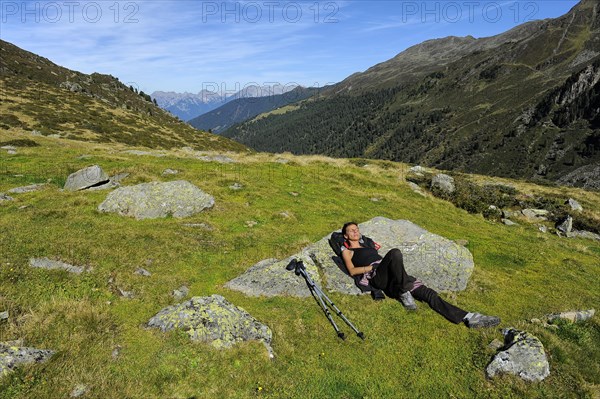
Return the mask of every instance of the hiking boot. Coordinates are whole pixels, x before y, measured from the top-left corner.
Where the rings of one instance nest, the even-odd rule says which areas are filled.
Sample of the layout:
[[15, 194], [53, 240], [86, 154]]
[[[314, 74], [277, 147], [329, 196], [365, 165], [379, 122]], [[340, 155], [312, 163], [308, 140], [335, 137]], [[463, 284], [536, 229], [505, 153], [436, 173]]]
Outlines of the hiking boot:
[[468, 319], [465, 319], [465, 324], [470, 328], [475, 328], [494, 327], [500, 323], [500, 318], [495, 316], [489, 316], [476, 313]]
[[413, 297], [410, 291], [409, 291], [402, 293], [399, 298], [403, 306], [408, 310], [416, 310], [417, 306]]

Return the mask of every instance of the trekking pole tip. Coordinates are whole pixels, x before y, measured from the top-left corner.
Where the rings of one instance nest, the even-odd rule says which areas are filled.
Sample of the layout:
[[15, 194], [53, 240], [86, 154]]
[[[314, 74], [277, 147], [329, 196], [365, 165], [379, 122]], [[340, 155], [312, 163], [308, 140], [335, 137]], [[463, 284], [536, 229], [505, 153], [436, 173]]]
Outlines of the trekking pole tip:
[[365, 337], [363, 332], [359, 332], [358, 331], [357, 336], [363, 340], [365, 340]]
[[345, 340], [345, 338], [346, 338], [344, 333], [342, 332], [338, 332], [338, 337], [343, 340]]

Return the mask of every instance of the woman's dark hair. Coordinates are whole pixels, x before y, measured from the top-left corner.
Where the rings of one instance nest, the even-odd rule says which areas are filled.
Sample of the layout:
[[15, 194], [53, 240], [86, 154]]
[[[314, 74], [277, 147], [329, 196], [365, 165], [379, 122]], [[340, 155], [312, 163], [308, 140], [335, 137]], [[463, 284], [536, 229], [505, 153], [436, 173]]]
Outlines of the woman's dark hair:
[[342, 234], [345, 235], [346, 235], [346, 231], [348, 226], [354, 225], [358, 226], [359, 225], [355, 222], [352, 222], [352, 221], [344, 224], [342, 228]]

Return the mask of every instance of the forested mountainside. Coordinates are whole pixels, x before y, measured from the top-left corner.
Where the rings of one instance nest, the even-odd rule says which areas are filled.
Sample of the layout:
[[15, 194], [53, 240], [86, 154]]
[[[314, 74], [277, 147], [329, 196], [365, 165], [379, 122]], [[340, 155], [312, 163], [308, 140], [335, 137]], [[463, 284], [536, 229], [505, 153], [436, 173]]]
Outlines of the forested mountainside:
[[492, 38], [448, 38], [426, 42], [407, 50], [391, 60], [374, 67], [362, 74], [355, 74], [316, 98], [307, 100], [290, 112], [259, 118], [232, 128], [222, 134], [261, 151], [291, 151], [298, 154], [325, 154], [334, 156], [378, 158], [422, 164], [446, 169], [514, 177], [523, 177], [555, 181], [569, 174], [577, 182], [578, 171], [600, 163], [600, 135], [597, 124], [600, 41], [598, 3], [584, 0], [561, 18], [528, 23]]

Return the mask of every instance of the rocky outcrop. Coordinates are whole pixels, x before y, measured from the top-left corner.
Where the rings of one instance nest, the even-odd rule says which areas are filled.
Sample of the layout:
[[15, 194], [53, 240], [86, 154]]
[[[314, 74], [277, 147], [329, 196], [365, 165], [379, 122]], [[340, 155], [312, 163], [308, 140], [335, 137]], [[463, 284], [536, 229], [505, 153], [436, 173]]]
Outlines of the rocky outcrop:
[[558, 185], [563, 185], [579, 187], [590, 190], [591, 189], [600, 190], [600, 164], [592, 164], [583, 166], [569, 173], [557, 180]]
[[192, 340], [206, 342], [218, 349], [229, 348], [242, 341], [257, 340], [263, 343], [267, 349], [269, 356], [273, 358], [273, 351], [271, 345], [272, 333], [269, 327], [259, 322], [244, 310], [233, 305], [220, 295], [213, 295], [209, 297], [194, 297], [183, 303], [165, 308], [149, 320], [148, 327], [158, 328], [164, 332], [176, 329], [186, 330]]
[[9, 373], [19, 366], [25, 364], [38, 363], [43, 362], [50, 358], [54, 353], [54, 351], [48, 350], [44, 350], [26, 347], [20, 347], [9, 342], [0, 342], [0, 376], [3, 376]]
[[139, 220], [144, 219], [164, 218], [170, 215], [176, 218], [188, 217], [214, 205], [214, 198], [187, 181], [174, 181], [164, 183], [154, 182], [119, 188], [110, 193], [105, 200], [98, 207], [98, 211], [116, 213], [120, 215], [134, 217]]
[[[474, 268], [473, 258], [468, 249], [442, 237], [431, 233], [406, 220], [393, 220], [381, 217], [377, 217], [359, 225], [363, 234], [372, 238], [382, 246], [379, 252], [383, 257], [391, 248], [398, 248], [402, 251], [407, 272], [421, 279], [426, 285], [441, 291], [457, 291], [464, 290]], [[264, 296], [287, 295], [304, 297], [309, 296], [310, 292], [303, 278], [285, 270], [286, 265], [294, 258], [302, 260], [308, 273], [317, 285], [332, 291], [355, 295], [360, 294], [361, 290], [357, 288], [340, 259], [336, 257], [328, 242], [330, 233], [317, 242], [304, 248], [301, 252], [283, 260], [269, 259], [259, 262], [242, 275], [227, 283], [226, 287], [253, 296]]]
[[103, 171], [101, 167], [97, 165], [94, 165], [80, 170], [69, 175], [63, 188], [68, 191], [77, 191], [104, 184], [109, 181], [109, 176]]
[[513, 328], [503, 329], [504, 339], [504, 345], [501, 351], [497, 353], [486, 369], [487, 377], [492, 378], [503, 373], [507, 373], [515, 375], [526, 381], [536, 382], [544, 379], [550, 374], [549, 365], [543, 345], [539, 339], [529, 333], [517, 330]]

